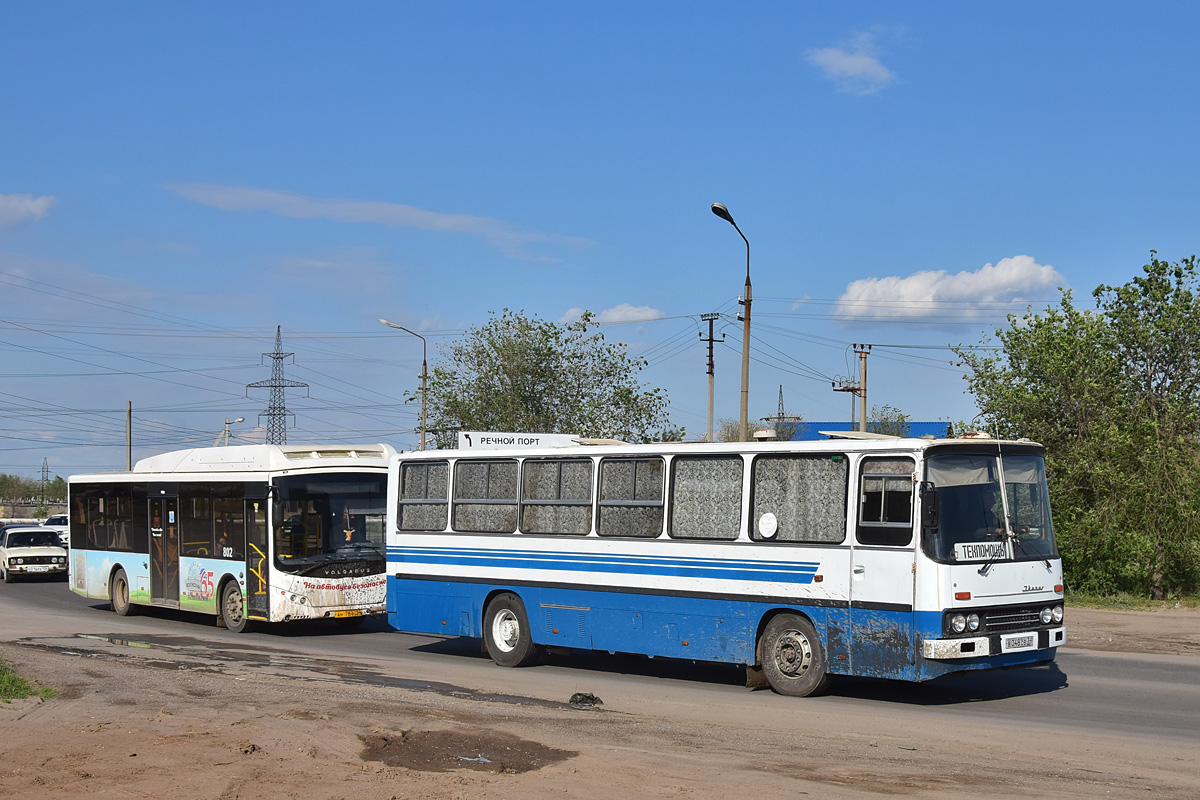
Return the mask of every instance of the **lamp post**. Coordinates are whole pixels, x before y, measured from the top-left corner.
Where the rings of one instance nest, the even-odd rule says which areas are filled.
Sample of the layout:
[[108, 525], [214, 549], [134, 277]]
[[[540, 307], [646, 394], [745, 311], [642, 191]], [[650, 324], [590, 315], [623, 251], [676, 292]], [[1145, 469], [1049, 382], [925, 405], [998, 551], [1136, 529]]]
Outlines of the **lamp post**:
[[744, 323], [742, 347], [741, 389], [739, 427], [739, 441], [749, 441], [748, 428], [748, 392], [750, 349], [750, 324], [752, 295], [750, 273], [750, 244], [723, 203], [712, 203], [711, 209], [714, 214], [730, 223], [746, 243], [746, 277], [744, 289], [744, 297], [741, 302], [744, 307], [743, 319]]
[[421, 413], [419, 450], [425, 450], [426, 427], [426, 404], [427, 382], [427, 347], [425, 337], [397, 324], [381, 318], [377, 320], [384, 325], [392, 328], [399, 329], [422, 340], [423, 356], [421, 375]]
[[223, 430], [214, 443], [214, 446], [228, 446], [230, 435], [230, 428], [231, 424], [236, 424], [244, 422], [244, 418], [238, 418], [232, 421], [227, 418], [226, 417]]

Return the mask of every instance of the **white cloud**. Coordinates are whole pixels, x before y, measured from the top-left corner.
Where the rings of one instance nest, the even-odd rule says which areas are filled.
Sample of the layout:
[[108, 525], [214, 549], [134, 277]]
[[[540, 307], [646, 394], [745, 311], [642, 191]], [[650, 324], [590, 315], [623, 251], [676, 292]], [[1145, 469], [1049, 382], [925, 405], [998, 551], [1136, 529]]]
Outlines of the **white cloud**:
[[42, 196], [36, 197], [29, 194], [20, 194], [8, 195], [0, 194], [0, 227], [12, 226], [26, 221], [41, 219], [57, 201], [54, 196]]
[[904, 317], [916, 319], [944, 314], [951, 307], [960, 318], [980, 315], [969, 307], [974, 304], [1022, 304], [1042, 299], [1057, 287], [1065, 284], [1064, 277], [1051, 266], [1038, 264], [1031, 256], [1021, 255], [1002, 259], [994, 265], [989, 263], [975, 272], [964, 271], [951, 275], [944, 270], [918, 272], [906, 277], [893, 276], [853, 281], [836, 303], [836, 314], [861, 318]]
[[825, 76], [836, 84], [840, 91], [861, 95], [871, 95], [879, 93], [895, 79], [894, 74], [880, 62], [876, 43], [877, 31], [858, 33], [850, 41], [841, 46], [808, 50], [808, 61], [821, 69]]
[[[602, 324], [610, 324], [640, 322], [658, 319], [664, 316], [662, 311], [648, 306], [635, 307], [626, 302], [600, 312], [596, 313], [596, 321]], [[569, 310], [560, 318], [559, 324], [567, 324], [579, 319], [586, 309], [576, 307]]]
[[189, 183], [169, 185], [167, 188], [185, 198], [204, 205], [228, 211], [262, 211], [292, 218], [374, 223], [396, 228], [411, 228], [439, 232], [479, 236], [492, 246], [511, 257], [539, 261], [557, 261], [552, 258], [530, 254], [526, 248], [533, 244], [586, 245], [588, 241], [578, 238], [523, 232], [512, 228], [501, 220], [462, 214], [448, 214], [430, 211], [404, 204], [336, 198], [317, 198], [284, 191], [247, 187]]

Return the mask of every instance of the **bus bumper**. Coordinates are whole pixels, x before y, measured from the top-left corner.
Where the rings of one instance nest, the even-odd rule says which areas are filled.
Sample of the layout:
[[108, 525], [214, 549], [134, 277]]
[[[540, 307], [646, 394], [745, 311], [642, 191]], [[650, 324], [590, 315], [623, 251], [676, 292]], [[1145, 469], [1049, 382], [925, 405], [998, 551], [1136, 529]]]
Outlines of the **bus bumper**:
[[922, 656], [928, 660], [948, 660], [974, 658], [1011, 653], [1041, 650], [1058, 647], [1066, 642], [1065, 626], [1052, 629], [1011, 634], [1002, 634], [978, 637], [945, 639], [924, 639], [922, 647]]

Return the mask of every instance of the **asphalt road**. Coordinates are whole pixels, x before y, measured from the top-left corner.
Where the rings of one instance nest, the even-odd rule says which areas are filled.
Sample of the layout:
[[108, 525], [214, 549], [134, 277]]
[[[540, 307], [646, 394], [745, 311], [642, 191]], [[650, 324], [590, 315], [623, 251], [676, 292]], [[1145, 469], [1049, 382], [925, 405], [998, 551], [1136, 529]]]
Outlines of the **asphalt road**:
[[103, 604], [74, 595], [63, 581], [0, 584], [0, 640], [33, 643], [83, 636], [120, 644], [148, 645], [184, 658], [188, 652], [218, 652], [229, 662], [246, 661], [285, 672], [310, 658], [359, 667], [356, 679], [465, 696], [529, 698], [560, 702], [575, 692], [590, 692], [602, 698], [608, 707], [653, 705], [657, 714], [735, 714], [765, 725], [794, 725], [796, 710], [809, 703], [823, 711], [880, 719], [901, 730], [942, 723], [994, 729], [997, 724], [1017, 737], [1024, 728], [1082, 738], [1096, 732], [1140, 739], [1163, 737], [1177, 745], [1200, 740], [1200, 657], [1103, 653], [1063, 648], [1053, 666], [949, 677], [922, 684], [856, 679], [837, 680], [827, 696], [797, 700], [745, 690], [742, 670], [734, 667], [605, 654], [556, 653], [546, 665], [517, 670], [499, 669], [481, 654], [478, 641], [411, 635], [394, 631], [377, 619], [349, 632], [327, 623], [281, 625], [237, 635], [215, 627], [213, 618], [154, 609], [120, 619]]

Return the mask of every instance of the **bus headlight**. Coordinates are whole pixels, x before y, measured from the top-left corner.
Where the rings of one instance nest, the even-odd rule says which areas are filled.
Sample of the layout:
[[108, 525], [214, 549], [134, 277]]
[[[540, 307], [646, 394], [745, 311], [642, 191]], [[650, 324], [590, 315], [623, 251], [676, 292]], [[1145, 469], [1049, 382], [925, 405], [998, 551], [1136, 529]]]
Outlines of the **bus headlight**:
[[1040, 617], [1042, 624], [1050, 624], [1053, 619], [1053, 612], [1050, 607], [1046, 607], [1041, 610]]
[[1063, 607], [1061, 605], [1053, 607], [1052, 613], [1053, 619], [1055, 623], [1061, 623], [1063, 619], [1064, 615]]
[[967, 623], [965, 615], [959, 614], [955, 614], [951, 619], [951, 628], [954, 633], [959, 634], [963, 633], [965, 631]]
[[980, 620], [979, 615], [975, 613], [972, 613], [967, 616], [966, 621], [967, 628], [972, 632], [978, 631], [980, 626]]

